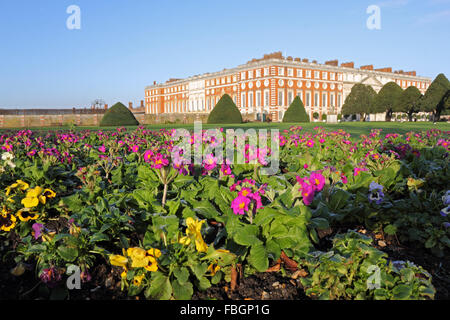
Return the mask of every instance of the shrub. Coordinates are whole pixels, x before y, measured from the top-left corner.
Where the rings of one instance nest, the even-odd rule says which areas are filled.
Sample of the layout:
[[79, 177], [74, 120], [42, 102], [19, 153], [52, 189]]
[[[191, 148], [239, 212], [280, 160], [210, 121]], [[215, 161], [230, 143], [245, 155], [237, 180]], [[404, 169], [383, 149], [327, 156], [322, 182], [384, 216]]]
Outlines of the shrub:
[[136, 119], [132, 112], [124, 105], [119, 102], [113, 106], [109, 109], [107, 111], [104, 115], [99, 125], [103, 127], [106, 126], [130, 126], [139, 125], [139, 123]]
[[310, 122], [309, 117], [307, 114], [303, 104], [301, 100], [297, 95], [285, 113], [282, 122], [294, 123], [301, 122]]
[[327, 115], [326, 114], [322, 114], [322, 120], [326, 121], [327, 119]]
[[243, 122], [242, 116], [239, 110], [236, 105], [228, 94], [224, 94], [209, 115], [207, 121], [208, 124], [218, 124], [239, 123]]
[[316, 112], [313, 113], [313, 118], [316, 120], [320, 119], [319, 118], [319, 114]]

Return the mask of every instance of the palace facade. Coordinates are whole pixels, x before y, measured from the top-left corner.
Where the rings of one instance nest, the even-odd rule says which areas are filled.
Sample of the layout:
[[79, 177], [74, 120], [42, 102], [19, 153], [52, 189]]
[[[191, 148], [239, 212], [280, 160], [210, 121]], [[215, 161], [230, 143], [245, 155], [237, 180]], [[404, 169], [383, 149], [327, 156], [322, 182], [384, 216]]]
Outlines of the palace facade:
[[145, 88], [145, 113], [150, 114], [177, 113], [209, 113], [224, 93], [230, 95], [240, 110], [242, 114], [247, 114], [256, 120], [264, 120], [269, 116], [272, 121], [281, 121], [282, 117], [295, 96], [299, 96], [303, 102], [307, 112], [311, 118], [314, 112], [318, 113], [321, 120], [322, 114], [339, 114], [346, 98], [355, 84], [360, 83], [370, 85], [378, 92], [384, 84], [391, 81], [395, 82], [404, 89], [410, 86], [416, 86], [423, 94], [431, 83], [431, 78], [417, 76], [415, 71], [392, 71], [391, 67], [375, 69], [372, 64], [355, 68], [353, 62], [339, 64], [337, 60], [328, 61], [322, 64], [306, 59], [283, 57], [281, 52], [267, 54], [261, 59], [254, 59], [243, 65], [213, 73], [208, 73], [183, 79], [170, 79], [164, 83], [155, 83]]

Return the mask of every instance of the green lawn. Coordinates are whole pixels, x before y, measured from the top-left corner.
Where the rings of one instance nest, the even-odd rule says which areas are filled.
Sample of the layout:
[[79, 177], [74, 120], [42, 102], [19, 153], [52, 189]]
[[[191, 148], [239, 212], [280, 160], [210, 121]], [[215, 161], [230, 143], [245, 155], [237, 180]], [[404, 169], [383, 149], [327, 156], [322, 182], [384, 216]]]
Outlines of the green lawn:
[[[226, 125], [217, 125], [203, 124], [202, 129], [211, 129], [221, 127], [225, 129], [232, 128], [253, 129], [277, 129], [281, 130], [288, 129], [294, 125], [300, 125], [307, 131], [313, 131], [315, 127], [320, 126], [330, 131], [342, 129], [349, 133], [354, 137], [370, 133], [371, 129], [379, 128], [383, 129], [383, 134], [392, 133], [396, 133], [403, 134], [410, 131], [423, 131], [431, 129], [437, 129], [445, 131], [450, 131], [450, 123], [441, 122], [434, 124], [430, 122], [406, 122], [402, 123], [398, 122], [347, 122], [338, 124], [316, 123], [304, 123], [300, 124], [288, 123], [249, 123], [238, 125], [234, 124]], [[157, 130], [164, 128], [168, 129], [173, 128], [185, 128], [191, 130], [195, 129], [193, 124], [184, 125], [182, 124], [158, 124], [144, 126], [148, 129]], [[61, 130], [66, 130], [71, 129], [68, 127], [38, 127], [29, 129], [38, 131]], [[92, 130], [114, 130], [118, 127], [75, 127], [76, 131], [89, 129]], [[23, 128], [15, 128], [13, 129], [4, 129], [0, 130], [1, 133], [10, 130], [23, 130]], [[136, 129], [136, 126], [126, 127], [130, 130]]]

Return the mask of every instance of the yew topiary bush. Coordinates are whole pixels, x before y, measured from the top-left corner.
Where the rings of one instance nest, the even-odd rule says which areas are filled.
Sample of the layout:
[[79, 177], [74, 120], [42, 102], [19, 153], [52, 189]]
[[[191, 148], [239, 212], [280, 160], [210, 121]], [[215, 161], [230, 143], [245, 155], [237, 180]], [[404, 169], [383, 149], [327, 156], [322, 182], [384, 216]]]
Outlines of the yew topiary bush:
[[289, 123], [306, 122], [310, 122], [309, 116], [307, 114], [303, 104], [301, 100], [297, 95], [285, 113], [282, 121], [285, 122]]
[[242, 123], [243, 121], [242, 116], [239, 110], [236, 105], [228, 94], [224, 94], [211, 112], [206, 123], [211, 124], [219, 124]]
[[109, 109], [107, 111], [104, 115], [100, 123], [100, 127], [109, 126], [130, 126], [139, 125], [139, 123], [133, 114], [126, 106], [119, 102], [113, 106]]

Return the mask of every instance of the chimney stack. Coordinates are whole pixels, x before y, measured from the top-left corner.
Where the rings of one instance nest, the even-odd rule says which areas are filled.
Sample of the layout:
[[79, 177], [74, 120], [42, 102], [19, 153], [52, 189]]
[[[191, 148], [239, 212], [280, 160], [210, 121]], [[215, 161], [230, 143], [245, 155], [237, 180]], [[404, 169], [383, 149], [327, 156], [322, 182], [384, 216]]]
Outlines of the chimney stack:
[[140, 107], [143, 108], [144, 108], [144, 100], [141, 100], [141, 104]]
[[337, 59], [335, 60], [326, 61], [325, 64], [326, 65], [334, 66], [338, 66], [338, 61]]
[[105, 110], [109, 109], [108, 108], [108, 104], [105, 104], [104, 107]]
[[366, 66], [361, 66], [360, 69], [363, 70], [373, 70], [373, 65], [364, 65]]
[[130, 110], [133, 109], [133, 103], [131, 102], [129, 102], [129, 108]]
[[349, 62], [345, 63], [343, 63], [342, 62], [341, 67], [354, 68], [354, 62]]
[[375, 69], [375, 71], [385, 72], [392, 73], [392, 68], [390, 67], [387, 67], [383, 68]]

